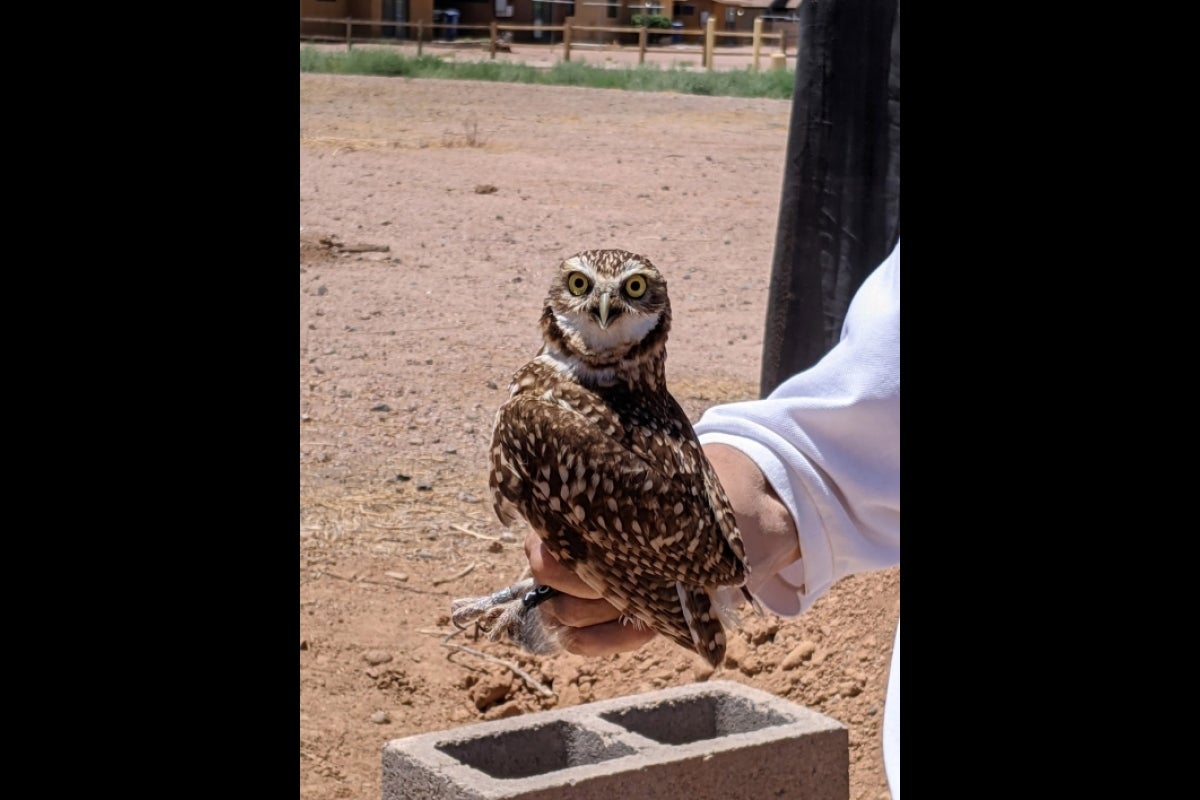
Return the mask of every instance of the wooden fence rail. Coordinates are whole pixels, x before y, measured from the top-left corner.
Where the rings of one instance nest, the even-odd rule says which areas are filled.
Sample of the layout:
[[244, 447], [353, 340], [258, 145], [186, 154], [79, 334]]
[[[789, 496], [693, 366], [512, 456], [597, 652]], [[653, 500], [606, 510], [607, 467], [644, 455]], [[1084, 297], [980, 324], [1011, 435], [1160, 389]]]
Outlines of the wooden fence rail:
[[[608, 33], [638, 35], [638, 64], [644, 64], [646, 52], [701, 53], [703, 65], [711, 72], [714, 68], [714, 56], [723, 55], [716, 47], [716, 38], [749, 40], [751, 44], [753, 71], [758, 72], [764, 43], [775, 42], [778, 46], [777, 53], [770, 58], [773, 69], [783, 67], [786, 62], [786, 36], [780, 32], [764, 33], [762, 19], [755, 18], [752, 32], [717, 31], [715, 18], [709, 18], [705, 28], [685, 29], [665, 29], [642, 27], [601, 27], [565, 24], [561, 25], [524, 25], [493, 22], [489, 25], [466, 25], [454, 23], [433, 23], [427, 27], [431, 34], [439, 29], [444, 32], [478, 31], [488, 33], [490, 57], [494, 60], [500, 47], [502, 32], [537, 31], [562, 34], [563, 60], [570, 62], [572, 49], [587, 49], [589, 45], [573, 41], [575, 33]], [[310, 34], [302, 35], [301, 39], [341, 42], [350, 50], [354, 42], [353, 30], [355, 26], [362, 27], [403, 28], [416, 31], [417, 54], [422, 54], [426, 30], [425, 22], [402, 22], [389, 20], [337, 19], [322, 17], [300, 17], [300, 22], [343, 24], [345, 28], [344, 36]], [[652, 37], [676, 39], [686, 36], [702, 37], [701, 47], [683, 49], [674, 47], [666, 51], [650, 47]], [[359, 36], [358, 41], [376, 43], [378, 39]]]

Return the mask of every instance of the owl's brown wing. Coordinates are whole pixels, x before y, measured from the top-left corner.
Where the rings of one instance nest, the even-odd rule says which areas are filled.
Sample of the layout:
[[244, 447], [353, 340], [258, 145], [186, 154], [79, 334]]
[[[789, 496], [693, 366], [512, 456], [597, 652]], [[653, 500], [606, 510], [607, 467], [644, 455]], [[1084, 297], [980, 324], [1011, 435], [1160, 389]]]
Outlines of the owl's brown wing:
[[[492, 483], [499, 507], [509, 503], [535, 528], [554, 556], [618, 608], [691, 647], [698, 626], [720, 633], [720, 624], [710, 612], [706, 589], [744, 583], [741, 541], [726, 500], [688, 424], [684, 428], [689, 435], [643, 442], [636, 453], [613, 434], [615, 422], [573, 410], [567, 403], [530, 393], [516, 395], [501, 408], [494, 436]], [[723, 637], [717, 636], [721, 654], [724, 649]]]

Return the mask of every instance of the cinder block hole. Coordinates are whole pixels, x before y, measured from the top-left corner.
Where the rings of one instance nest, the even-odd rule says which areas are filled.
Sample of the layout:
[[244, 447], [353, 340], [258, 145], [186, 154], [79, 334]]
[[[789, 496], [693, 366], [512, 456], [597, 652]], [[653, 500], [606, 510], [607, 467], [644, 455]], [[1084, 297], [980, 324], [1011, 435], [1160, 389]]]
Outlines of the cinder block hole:
[[555, 721], [543, 726], [513, 730], [471, 739], [439, 743], [435, 747], [465, 765], [481, 771], [492, 777], [503, 779], [523, 778], [577, 766], [596, 763], [635, 753], [634, 749], [620, 742], [607, 742], [594, 732], [563, 721]]
[[789, 718], [777, 712], [757, 706], [744, 698], [718, 695], [714, 694], [670, 701], [601, 714], [602, 718], [635, 733], [660, 743], [676, 745], [754, 731], [791, 722]]

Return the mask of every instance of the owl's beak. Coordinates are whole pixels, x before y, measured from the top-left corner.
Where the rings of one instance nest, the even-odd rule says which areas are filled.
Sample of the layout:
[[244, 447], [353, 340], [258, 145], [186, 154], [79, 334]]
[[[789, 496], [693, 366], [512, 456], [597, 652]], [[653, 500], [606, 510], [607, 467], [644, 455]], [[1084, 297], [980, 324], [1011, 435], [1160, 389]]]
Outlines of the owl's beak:
[[600, 294], [598, 314], [599, 318], [599, 323], [602, 330], [607, 328], [610, 306], [610, 293], [606, 291]]

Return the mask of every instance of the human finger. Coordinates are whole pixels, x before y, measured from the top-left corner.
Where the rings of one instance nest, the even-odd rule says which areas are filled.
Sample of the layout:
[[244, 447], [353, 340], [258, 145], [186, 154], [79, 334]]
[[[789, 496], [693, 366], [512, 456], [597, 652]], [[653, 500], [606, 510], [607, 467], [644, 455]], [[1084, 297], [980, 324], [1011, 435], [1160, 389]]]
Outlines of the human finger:
[[545, 612], [560, 624], [571, 627], [580, 628], [610, 622], [618, 619], [622, 615], [613, 605], [602, 599], [584, 599], [566, 594], [560, 594], [544, 603]]
[[534, 577], [539, 584], [551, 586], [568, 595], [591, 600], [600, 599], [600, 594], [594, 590], [556, 560], [535, 532], [531, 531], [527, 534], [524, 544], [525, 551]]
[[625, 623], [619, 620], [581, 628], [565, 628], [561, 630], [562, 646], [569, 652], [587, 657], [604, 656], [638, 649], [657, 635], [653, 629]]

